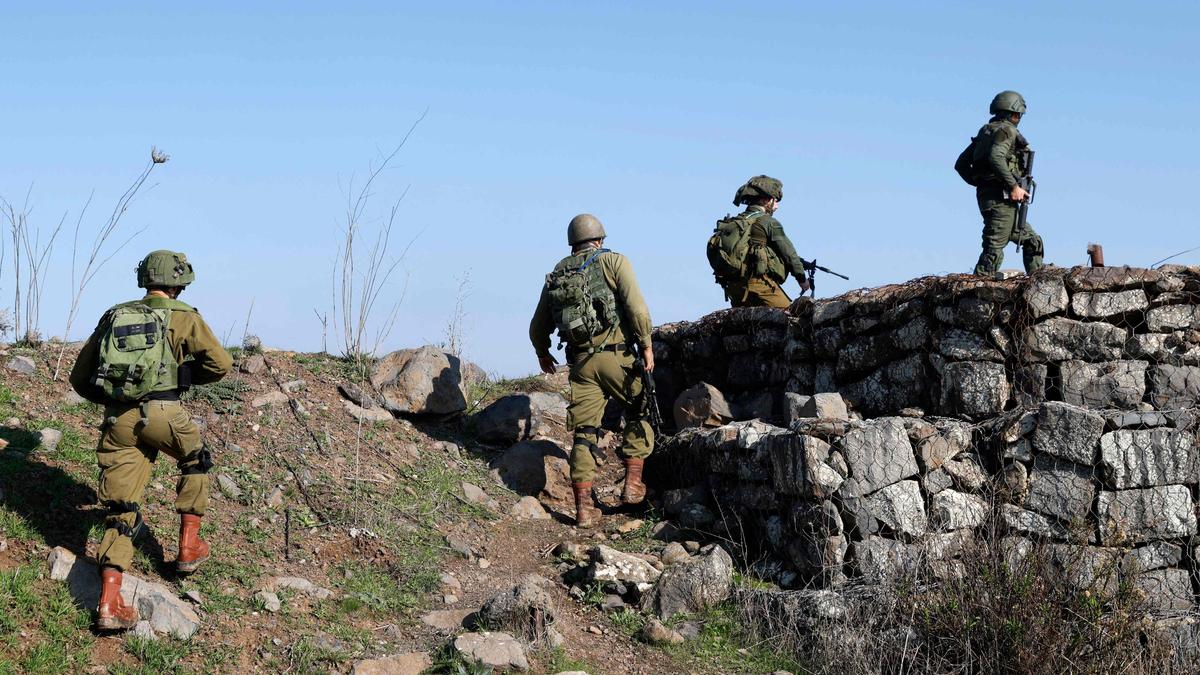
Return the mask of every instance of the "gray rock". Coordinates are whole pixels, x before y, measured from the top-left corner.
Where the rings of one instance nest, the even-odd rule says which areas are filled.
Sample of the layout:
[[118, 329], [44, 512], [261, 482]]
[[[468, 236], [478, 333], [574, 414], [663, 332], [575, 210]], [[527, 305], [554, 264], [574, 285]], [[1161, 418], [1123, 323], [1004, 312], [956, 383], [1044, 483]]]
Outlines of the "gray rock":
[[643, 603], [644, 608], [665, 621], [679, 613], [699, 613], [727, 599], [732, 591], [734, 567], [732, 559], [724, 549], [716, 545], [709, 545], [695, 557], [667, 568], [662, 574], [652, 592], [647, 594]]
[[1145, 291], [1138, 289], [1133, 289], [1124, 291], [1110, 292], [1076, 292], [1071, 299], [1071, 308], [1074, 314], [1083, 318], [1105, 319], [1137, 311], [1143, 311], [1149, 308], [1149, 301]]
[[703, 503], [707, 500], [708, 494], [707, 490], [702, 484], [685, 488], [669, 490], [663, 493], [663, 507], [668, 515], [676, 516], [681, 513], [685, 506], [695, 503]]
[[547, 520], [551, 518], [549, 514], [536, 498], [532, 496], [524, 496], [515, 503], [511, 510], [512, 515], [520, 519], [537, 520]]
[[1060, 361], [1075, 358], [1091, 360], [1113, 360], [1120, 359], [1129, 331], [1101, 322], [1082, 322], [1061, 317], [1055, 317], [1037, 324], [1027, 331], [1024, 341], [1029, 348], [1032, 357], [1039, 360]]
[[1174, 484], [1193, 484], [1197, 482], [1197, 462], [1194, 433], [1162, 428], [1139, 430], [1120, 430], [1104, 434], [1100, 440], [1100, 464], [1108, 481], [1116, 488], [1147, 487]]
[[1062, 540], [1068, 538], [1069, 532], [1067, 528], [1058, 522], [1041, 514], [1023, 509], [1011, 504], [1002, 504], [1001, 509], [1001, 517], [1007, 531], [1013, 534], [1026, 535], [1038, 538], [1057, 539]]
[[1107, 411], [1103, 413], [1109, 428], [1117, 429], [1163, 427], [1169, 424], [1169, 418], [1162, 413], [1154, 411]]
[[1192, 331], [1178, 331], [1171, 333], [1152, 333], [1135, 335], [1127, 345], [1129, 356], [1157, 363], [1168, 363], [1174, 365], [1200, 365], [1200, 346], [1195, 339], [1196, 333]]
[[239, 501], [243, 498], [243, 493], [241, 489], [233, 478], [227, 474], [220, 473], [216, 475], [216, 481], [219, 489], [226, 497], [234, 501]]
[[1192, 506], [1190, 490], [1183, 485], [1170, 485], [1143, 489], [1124, 490], [1115, 492], [1101, 491], [1097, 500], [1101, 540], [1105, 544], [1129, 544], [1191, 536], [1197, 533], [1196, 515]]
[[[180, 598], [175, 591], [157, 583], [150, 582], [130, 573], [124, 573], [121, 594], [126, 604], [137, 608], [142, 618], [148, 620], [155, 633], [168, 634], [183, 640], [189, 639], [200, 627], [200, 619], [188, 602]], [[99, 572], [92, 562], [79, 559], [65, 548], [55, 546], [48, 558], [51, 579], [65, 581], [77, 606], [90, 611], [98, 605], [101, 586]]]
[[479, 613], [479, 624], [494, 629], [501, 629], [522, 639], [528, 643], [549, 645], [561, 641], [554, 626], [558, 617], [557, 609], [548, 588], [551, 582], [533, 575], [527, 575], [516, 585], [493, 597], [483, 604]]
[[1182, 559], [1183, 550], [1181, 546], [1163, 541], [1158, 541], [1135, 549], [1124, 555], [1121, 564], [1122, 572], [1136, 574], [1136, 573], [1177, 566]]
[[927, 518], [918, 482], [914, 480], [904, 480], [883, 488], [868, 497], [866, 503], [866, 507], [871, 516], [885, 525], [898, 535], [910, 539], [923, 535], [928, 529]]
[[460, 536], [451, 534], [452, 535], [446, 535], [445, 540], [448, 548], [458, 554], [465, 559], [470, 560], [475, 557], [475, 550], [467, 540]]
[[869, 425], [851, 431], [842, 438], [838, 445], [849, 467], [850, 477], [838, 488], [841, 495], [854, 497], [866, 495], [881, 488], [917, 474], [918, 469], [914, 453], [902, 420], [898, 418], [881, 418], [872, 421]]
[[1034, 275], [1030, 280], [1023, 292], [1023, 296], [1034, 319], [1039, 319], [1048, 315], [1065, 311], [1068, 306], [1068, 295], [1062, 277], [1043, 275]]
[[10, 358], [5, 366], [11, 371], [26, 375], [34, 375], [37, 371], [37, 366], [35, 361], [31, 358], [27, 356], [18, 355]]
[[276, 613], [280, 611], [282, 607], [281, 599], [275, 593], [264, 590], [259, 590], [254, 595], [254, 599], [262, 603], [263, 609], [268, 612], [272, 613]]
[[275, 390], [260, 395], [253, 398], [250, 403], [251, 408], [260, 408], [270, 406], [287, 404], [290, 400], [287, 394], [281, 391]]
[[840, 487], [844, 480], [840, 474], [827, 464], [830, 457], [830, 446], [820, 439], [809, 436], [788, 434], [772, 437], [770, 443], [770, 454], [773, 473], [773, 485], [779, 492], [789, 495], [822, 498], [830, 496]]
[[676, 542], [671, 542], [665, 547], [660, 555], [661, 562], [667, 566], [688, 560], [690, 555], [684, 546]]
[[844, 420], [848, 420], [849, 416], [846, 404], [841, 395], [837, 393], [817, 393], [810, 397], [800, 412], [800, 417], [809, 418]]
[[1117, 592], [1119, 580], [1119, 554], [1115, 549], [1077, 545], [1056, 544], [1046, 547], [1052, 562], [1057, 567], [1066, 583], [1077, 590], [1102, 599], [1110, 597]]
[[1134, 578], [1134, 586], [1145, 595], [1147, 605], [1162, 610], [1191, 610], [1195, 608], [1195, 600], [1188, 571], [1180, 569], [1160, 569], [1141, 573]]
[[307, 384], [305, 380], [301, 379], [295, 379], [284, 382], [279, 386], [284, 392], [289, 394], [301, 392], [306, 388]]
[[1000, 363], [969, 361], [945, 363], [941, 370], [940, 409], [943, 414], [950, 415], [962, 414], [974, 418], [991, 416], [997, 414], [1003, 410], [1011, 392], [1004, 365]]
[[834, 322], [846, 315], [851, 308], [851, 304], [847, 300], [834, 298], [817, 300], [813, 303], [812, 326], [817, 326]]
[[682, 429], [692, 427], [714, 427], [726, 424], [733, 420], [734, 416], [730, 406], [721, 391], [712, 385], [705, 382], [700, 383], [681, 393], [674, 402], [673, 412], [677, 428]]
[[1164, 332], [1182, 329], [1187, 329], [1200, 322], [1200, 305], [1168, 305], [1150, 309], [1146, 316], [1147, 326], [1151, 332]]
[[357, 384], [349, 382], [339, 384], [337, 388], [340, 394], [350, 402], [359, 407], [368, 410], [376, 408], [377, 404], [371, 396], [362, 390]]
[[1092, 464], [1096, 455], [1096, 445], [1104, 429], [1104, 418], [1099, 414], [1066, 403], [1050, 401], [1042, 404], [1038, 412], [1037, 426], [1032, 437], [1033, 446], [1035, 450], [1082, 464]]
[[156, 640], [157, 636], [154, 631], [149, 621], [141, 620], [134, 627], [130, 632], [131, 636], [142, 640], [151, 641]]
[[949, 475], [943, 470], [938, 469], [928, 473], [921, 478], [922, 485], [927, 494], [933, 495], [938, 493], [953, 486], [953, 482]]
[[465, 481], [460, 484], [464, 497], [467, 502], [481, 506], [490, 510], [495, 511], [499, 509], [499, 503], [478, 486]]
[[423, 652], [414, 652], [391, 656], [387, 656], [371, 659], [363, 659], [354, 663], [351, 671], [352, 675], [419, 675], [432, 667], [432, 660], [428, 654]]
[[850, 545], [851, 552], [860, 576], [870, 583], [877, 583], [904, 575], [915, 571], [921, 560], [920, 550], [916, 546], [892, 539], [871, 535]]
[[388, 411], [378, 407], [366, 408], [361, 407], [349, 401], [342, 401], [343, 408], [349, 413], [352, 418], [359, 420], [365, 423], [386, 423], [394, 420], [393, 415]]
[[1133, 408], [1144, 398], [1146, 389], [1146, 374], [1149, 364], [1144, 361], [1119, 361], [1094, 364], [1077, 361], [1065, 361], [1060, 367], [1064, 401], [1073, 405], [1091, 408]]
[[934, 495], [931, 501], [930, 517], [935, 528], [941, 531], [947, 532], [961, 529], [978, 527], [984, 523], [988, 514], [988, 508], [986, 502], [977, 496], [951, 490], [944, 490]]
[[1200, 367], [1189, 366], [1155, 365], [1150, 370], [1148, 390], [1149, 400], [1157, 409], [1163, 410], [1183, 408], [1196, 405], [1200, 400]]
[[587, 574], [589, 580], [599, 582], [615, 582], [636, 587], [640, 591], [648, 590], [661, 574], [653, 565], [639, 557], [618, 551], [603, 545], [598, 545], [588, 550], [590, 565]]
[[283, 589], [291, 590], [304, 595], [320, 600], [331, 599], [334, 595], [332, 590], [318, 586], [307, 579], [291, 576], [269, 578], [264, 585], [264, 589], [272, 591]]
[[573, 499], [567, 451], [555, 443], [547, 440], [519, 442], [491, 462], [491, 476], [495, 482], [522, 496], [532, 496], [565, 504]]
[[265, 357], [261, 354], [253, 354], [242, 359], [237, 368], [244, 373], [254, 375], [263, 371], [266, 367]]
[[510, 395], [499, 399], [471, 418], [471, 423], [479, 439], [487, 443], [510, 445], [526, 440], [543, 439], [553, 439], [564, 435], [567, 430], [567, 400], [559, 393], [535, 392]]
[[529, 670], [529, 665], [524, 646], [508, 633], [484, 631], [462, 634], [453, 641], [453, 649], [466, 660], [499, 669], [516, 669], [522, 671]]
[[786, 424], [790, 426], [793, 422], [806, 417], [801, 413], [812, 396], [798, 394], [793, 392], [785, 392], [783, 396], [783, 416]]
[[1096, 491], [1091, 469], [1045, 455], [1039, 455], [1035, 460], [1034, 467], [1030, 474], [1030, 488], [1026, 503], [1027, 508], [1069, 523], [1078, 519], [1086, 519], [1091, 512]]
[[945, 331], [937, 341], [937, 351], [947, 358], [956, 361], [1003, 361], [1003, 356], [1000, 351], [988, 343], [985, 337], [977, 333], [954, 328]]
[[425, 625], [442, 633], [452, 634], [460, 631], [469, 623], [468, 619], [474, 612], [468, 609], [431, 610], [420, 617], [420, 621]]
[[38, 432], [39, 442], [39, 447], [48, 452], [52, 452], [56, 450], [58, 445], [63, 437], [63, 433], [57, 429], [49, 428], [45, 428]]
[[62, 395], [61, 400], [66, 406], [73, 406], [87, 403], [87, 399], [86, 399], [73, 390], [68, 390]]
[[679, 525], [684, 528], [699, 530], [703, 530], [709, 528], [716, 522], [717, 518], [709, 508], [703, 504], [693, 503], [685, 506], [681, 511], [678, 518]]
[[951, 478], [955, 486], [961, 491], [971, 493], [979, 492], [987, 481], [988, 477], [986, 473], [982, 468], [979, 460], [976, 456], [969, 454], [961, 454], [957, 459], [946, 461], [941, 467]]
[[382, 395], [384, 407], [394, 413], [445, 415], [459, 413], [466, 409], [466, 397], [459, 358], [433, 346], [427, 345], [419, 348], [396, 351], [380, 359], [373, 368], [371, 375], [371, 383]]

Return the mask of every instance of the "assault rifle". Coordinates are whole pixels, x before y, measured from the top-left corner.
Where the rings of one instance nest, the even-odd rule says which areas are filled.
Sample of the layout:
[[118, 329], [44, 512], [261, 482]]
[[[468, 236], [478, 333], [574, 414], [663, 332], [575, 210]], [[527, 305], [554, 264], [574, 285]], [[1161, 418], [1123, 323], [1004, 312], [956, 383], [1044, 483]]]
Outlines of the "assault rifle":
[[1034, 198], [1037, 185], [1032, 174], [1032, 169], [1035, 153], [1027, 145], [1022, 152], [1021, 162], [1024, 174], [1018, 180], [1018, 185], [1028, 193], [1028, 197], [1019, 203], [1014, 234], [1023, 233], [1026, 228], [1028, 209]]
[[807, 279], [809, 287], [808, 291], [815, 299], [815, 275], [816, 271], [820, 271], [826, 273], [836, 276], [848, 281], [849, 277], [836, 272], [822, 266], [818, 265], [815, 258], [811, 261], [807, 261], [801, 258], [802, 263], [807, 275]]
[[663, 420], [656, 394], [656, 389], [653, 374], [647, 371], [640, 347], [636, 352], [635, 363], [641, 374], [642, 384], [642, 393], [640, 405], [642, 418], [649, 423], [656, 436], [661, 436]]

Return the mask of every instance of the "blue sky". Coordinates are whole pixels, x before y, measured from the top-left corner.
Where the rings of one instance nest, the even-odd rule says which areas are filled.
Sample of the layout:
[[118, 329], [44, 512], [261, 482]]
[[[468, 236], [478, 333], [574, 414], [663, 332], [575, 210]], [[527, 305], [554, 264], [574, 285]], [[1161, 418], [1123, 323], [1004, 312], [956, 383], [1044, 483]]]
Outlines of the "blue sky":
[[[953, 159], [983, 122], [996, 91], [1017, 88], [1030, 103], [1022, 129], [1038, 152], [1039, 195], [1029, 217], [1046, 241], [1048, 262], [1081, 265], [1088, 241], [1103, 242], [1109, 264], [1144, 265], [1200, 243], [1193, 198], [1200, 183], [1200, 138], [1195, 123], [1200, 93], [1200, 7], [1194, 3], [753, 3], [207, 3], [7, 3], [0, 12], [6, 35], [0, 43], [0, 195], [19, 202], [32, 184], [33, 222], [47, 228], [97, 194], [84, 231], [99, 224], [156, 144], [173, 156], [128, 214], [125, 228], [150, 228], [101, 272], [88, 291], [73, 339], [84, 335], [104, 308], [135, 293], [131, 269], [143, 252], [160, 247], [187, 251], [200, 279], [186, 295], [221, 333], [239, 334], [252, 298], [251, 330], [272, 346], [318, 350], [322, 332], [312, 310], [329, 311], [332, 261], [344, 220], [347, 186], [429, 111], [380, 183], [368, 213], [375, 223], [401, 194], [396, 236], [415, 242], [386, 298], [405, 298], [387, 349], [442, 341], [462, 276], [471, 278], [465, 305], [466, 355], [490, 371], [514, 376], [537, 369], [525, 332], [544, 273], [565, 253], [564, 226], [576, 212], [595, 212], [609, 227], [609, 246], [631, 257], [657, 323], [694, 318], [723, 305], [701, 250], [715, 220], [730, 211], [735, 187], [761, 172], [783, 179], [786, 194], [778, 215], [802, 255], [853, 277], [819, 279], [819, 295], [973, 267], [981, 230], [972, 190], [952, 172]], [[61, 334], [69, 297], [70, 237], [59, 243], [49, 274], [41, 322], [45, 335]], [[12, 299], [12, 259], [9, 241], [0, 297]], [[1009, 247], [1005, 267], [1019, 267], [1019, 253]], [[1177, 261], [1200, 263], [1196, 252]]]

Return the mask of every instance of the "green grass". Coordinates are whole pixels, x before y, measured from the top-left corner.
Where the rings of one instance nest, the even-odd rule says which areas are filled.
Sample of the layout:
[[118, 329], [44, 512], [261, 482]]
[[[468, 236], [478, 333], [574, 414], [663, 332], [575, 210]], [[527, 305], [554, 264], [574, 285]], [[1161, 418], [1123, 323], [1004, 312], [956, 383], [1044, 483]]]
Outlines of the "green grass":
[[90, 613], [76, 607], [65, 585], [39, 577], [38, 564], [28, 564], [0, 573], [0, 673], [46, 673], [79, 672], [87, 668], [94, 638], [89, 629]]
[[747, 644], [747, 637], [735, 610], [728, 602], [695, 617], [675, 616], [667, 625], [676, 627], [688, 620], [696, 620], [702, 622], [702, 628], [697, 639], [678, 645], [666, 645], [661, 648], [680, 663], [709, 664], [710, 668], [738, 672], [771, 672], [781, 670], [793, 672], [807, 672], [803, 665], [788, 657], [775, 653], [765, 644]]
[[240, 411], [242, 407], [242, 394], [252, 390], [250, 384], [240, 379], [231, 378], [208, 384], [194, 385], [181, 396], [182, 401], [198, 401], [207, 403], [217, 412], [223, 414], [234, 414]]
[[374, 360], [368, 357], [363, 357], [355, 359], [324, 354], [294, 354], [294, 361], [316, 377], [329, 377], [354, 382], [358, 382], [367, 379]]
[[150, 640], [129, 636], [124, 641], [125, 651], [138, 660], [138, 664], [133, 666], [118, 664], [109, 665], [109, 672], [118, 675], [156, 675], [162, 673], [185, 673], [191, 670], [184, 662], [192, 653], [195, 647], [193, 643], [163, 636]]
[[50, 420], [36, 419], [25, 424], [26, 430], [31, 434], [37, 434], [41, 429], [52, 428], [61, 432], [62, 436], [55, 450], [48, 455], [56, 458], [80, 464], [86, 464], [90, 469], [94, 469], [96, 460], [95, 446], [87, 442], [78, 432], [75, 427], [60, 420]]

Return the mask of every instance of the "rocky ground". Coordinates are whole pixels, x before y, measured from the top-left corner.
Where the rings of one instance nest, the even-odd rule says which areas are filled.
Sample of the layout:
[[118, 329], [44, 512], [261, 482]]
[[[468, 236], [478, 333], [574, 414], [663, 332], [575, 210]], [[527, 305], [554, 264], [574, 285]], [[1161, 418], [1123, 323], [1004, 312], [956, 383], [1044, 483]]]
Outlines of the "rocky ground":
[[602, 532], [581, 532], [572, 528], [562, 377], [491, 383], [475, 381], [456, 396], [428, 375], [446, 367], [436, 349], [388, 356], [368, 375], [341, 358], [276, 351], [237, 354], [238, 370], [222, 384], [196, 389], [187, 404], [216, 454], [212, 503], [201, 534], [214, 545], [214, 557], [194, 576], [181, 579], [170, 570], [176, 547], [173, 462], [159, 458], [143, 510], [149, 526], [124, 589], [147, 622], [128, 635], [99, 635], [90, 629], [96, 586], [90, 559], [102, 530], [103, 509], [96, 503], [94, 449], [101, 409], [74, 396], [64, 381], [51, 378], [59, 347], [5, 348], [0, 371], [0, 659], [0, 673], [17, 672], [489, 672], [489, 666], [552, 673], [770, 672], [795, 666], [760, 646], [743, 645], [735, 614], [725, 600], [740, 579], [728, 551], [665, 519], [660, 500], [636, 512], [619, 508], [620, 463], [610, 434], [597, 492], [607, 511]]

